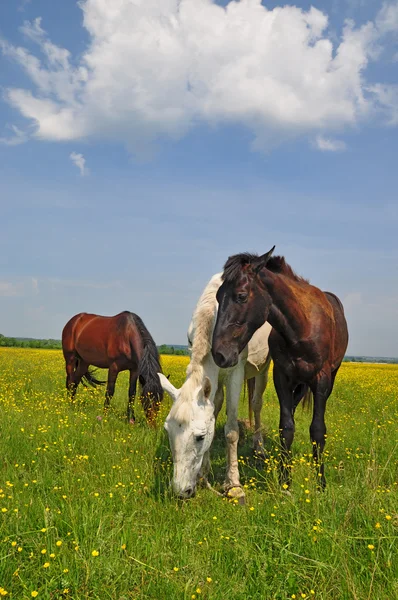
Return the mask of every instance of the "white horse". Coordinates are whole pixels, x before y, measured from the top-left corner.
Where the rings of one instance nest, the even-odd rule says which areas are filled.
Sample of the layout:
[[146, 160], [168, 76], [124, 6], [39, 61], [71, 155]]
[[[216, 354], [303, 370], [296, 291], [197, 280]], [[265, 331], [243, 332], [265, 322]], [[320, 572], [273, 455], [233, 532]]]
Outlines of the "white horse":
[[168, 433], [174, 463], [173, 482], [173, 489], [180, 498], [189, 498], [195, 494], [198, 478], [203, 478], [207, 483], [207, 475], [210, 469], [209, 450], [214, 436], [215, 422], [222, 405], [224, 396], [223, 386], [226, 386], [227, 414], [225, 433], [227, 445], [227, 466], [224, 487], [225, 493], [244, 502], [244, 495], [239, 476], [237, 447], [239, 436], [238, 419], [238, 406], [241, 389], [245, 379], [256, 378], [253, 405], [255, 419], [254, 448], [260, 453], [262, 448], [261, 419], [262, 397], [266, 386], [270, 361], [268, 342], [271, 327], [267, 322], [254, 334], [248, 345], [240, 355], [238, 364], [232, 368], [222, 369], [216, 366], [211, 354], [211, 343], [218, 307], [216, 293], [222, 282], [221, 274], [215, 274], [206, 287], [196, 306], [188, 332], [188, 338], [191, 348], [191, 359], [186, 372], [186, 380], [180, 389], [175, 388], [167, 378], [159, 374], [163, 388], [172, 398], [173, 404], [165, 422], [165, 428]]

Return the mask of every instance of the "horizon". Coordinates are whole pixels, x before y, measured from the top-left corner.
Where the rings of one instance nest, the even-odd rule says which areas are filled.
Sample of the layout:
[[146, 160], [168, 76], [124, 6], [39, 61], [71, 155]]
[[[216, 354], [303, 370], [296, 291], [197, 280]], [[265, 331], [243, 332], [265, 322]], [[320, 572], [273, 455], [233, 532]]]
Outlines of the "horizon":
[[351, 356], [398, 357], [398, 218], [396, 157], [398, 153], [398, 1], [302, 0], [296, 2], [205, 0], [119, 0], [117, 12], [100, 0], [58, 3], [47, 0], [4, 0], [0, 5], [0, 203], [3, 227], [0, 243], [0, 332], [6, 336], [59, 339], [64, 324], [79, 311], [111, 315], [127, 309], [138, 313], [155, 339], [177, 339], [182, 346], [197, 300], [213, 274], [221, 271], [228, 256], [245, 251], [263, 253], [276, 244], [276, 254], [283, 255], [294, 270], [319, 288], [336, 293], [344, 304], [350, 337], [347, 353]]
[[[343, 358], [370, 358], [389, 359], [398, 360], [398, 356], [390, 356], [372, 355], [352, 354], [346, 353]], [[6, 336], [5, 337], [17, 340], [24, 341], [41, 341], [50, 340], [56, 342], [61, 342], [61, 338], [34, 338], [23, 336], [14, 336]], [[159, 348], [165, 346], [172, 348], [180, 349], [184, 349], [188, 350], [189, 346], [188, 345], [171, 343], [166, 342], [158, 343], [155, 341], [157, 347]]]

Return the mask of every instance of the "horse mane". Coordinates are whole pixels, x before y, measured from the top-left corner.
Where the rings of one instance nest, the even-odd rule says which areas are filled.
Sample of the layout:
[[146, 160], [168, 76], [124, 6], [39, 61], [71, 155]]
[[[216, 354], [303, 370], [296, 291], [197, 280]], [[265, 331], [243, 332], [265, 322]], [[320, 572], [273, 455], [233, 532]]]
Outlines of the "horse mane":
[[191, 348], [191, 360], [188, 369], [192, 364], [195, 365], [202, 362], [206, 355], [210, 352], [211, 348], [212, 334], [216, 313], [218, 302], [217, 304], [216, 293], [222, 282], [222, 278], [221, 274], [216, 274], [211, 279], [204, 290], [198, 301], [192, 317], [193, 333], [193, 338]]
[[191, 352], [191, 359], [186, 371], [186, 379], [180, 390], [180, 394], [178, 399], [171, 409], [170, 413], [175, 418], [181, 422], [187, 422], [190, 418], [190, 408], [194, 390], [203, 384], [204, 373], [203, 362], [211, 350], [212, 334], [218, 305], [216, 297], [216, 293], [222, 282], [222, 277], [220, 272], [212, 277], [203, 292], [198, 301], [192, 317], [193, 330]]
[[[241, 275], [242, 268], [248, 265], [255, 266], [260, 257], [256, 254], [242, 253], [229, 257], [224, 266], [224, 271], [222, 275], [223, 282], [231, 283], [235, 283]], [[283, 275], [299, 283], [309, 283], [308, 280], [296, 274], [290, 266], [285, 260], [284, 256], [271, 256], [266, 265], [267, 269], [274, 273]]]
[[272, 272], [284, 275], [289, 278], [297, 282], [302, 283], [309, 283], [309, 280], [302, 277], [295, 273], [289, 264], [285, 260], [284, 256], [271, 256], [267, 263], [266, 268]]

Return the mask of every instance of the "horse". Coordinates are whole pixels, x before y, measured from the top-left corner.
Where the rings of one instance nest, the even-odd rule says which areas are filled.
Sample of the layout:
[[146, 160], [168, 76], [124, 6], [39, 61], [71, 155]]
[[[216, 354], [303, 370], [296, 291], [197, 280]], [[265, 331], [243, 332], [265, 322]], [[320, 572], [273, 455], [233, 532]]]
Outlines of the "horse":
[[105, 398], [105, 409], [110, 406], [119, 372], [126, 370], [130, 371], [127, 411], [127, 421], [135, 422], [134, 405], [138, 378], [141, 385], [141, 400], [148, 422], [153, 424], [163, 396], [163, 392], [157, 373], [162, 371], [157, 348], [153, 339], [140, 317], [132, 312], [125, 311], [111, 317], [85, 313], [80, 313], [71, 318], [65, 326], [62, 333], [62, 346], [66, 369], [66, 386], [73, 400], [81, 380], [93, 386], [106, 384], [94, 377], [93, 372], [89, 369], [90, 365], [108, 370], [108, 374]]
[[212, 355], [216, 364], [221, 368], [230, 368], [239, 363], [240, 352], [245, 348], [255, 331], [267, 320], [273, 327], [269, 340], [270, 351], [274, 363], [273, 376], [280, 407], [280, 438], [281, 446], [280, 481], [284, 489], [288, 489], [291, 482], [290, 452], [295, 430], [294, 415], [298, 404], [305, 397], [307, 401], [313, 400], [313, 413], [310, 429], [310, 438], [313, 445], [313, 457], [318, 473], [318, 487], [324, 489], [326, 485], [322, 456], [326, 436], [325, 413], [327, 399], [332, 392], [334, 383], [348, 344], [348, 331], [342, 303], [333, 293], [322, 291], [294, 273], [283, 257], [272, 256], [275, 246], [262, 256], [244, 253], [229, 257], [224, 267], [222, 284], [217, 293], [219, 308], [212, 340]]
[[239, 434], [237, 416], [240, 393], [244, 379], [256, 378], [253, 406], [255, 414], [255, 425], [254, 444], [258, 451], [262, 451], [261, 420], [262, 396], [266, 385], [270, 359], [268, 345], [268, 339], [271, 328], [270, 324], [265, 324], [253, 339], [249, 348], [242, 348], [235, 367], [228, 369], [219, 369], [212, 358], [211, 349], [211, 341], [217, 310], [216, 293], [222, 282], [220, 274], [216, 274], [210, 280], [197, 303], [188, 332], [188, 338], [191, 348], [191, 358], [186, 373], [186, 380], [180, 389], [175, 388], [163, 375], [159, 375], [163, 388], [172, 398], [173, 404], [165, 422], [165, 428], [168, 434], [174, 465], [172, 486], [178, 497], [185, 499], [195, 495], [198, 478], [208, 484], [207, 478], [210, 468], [209, 450], [214, 436], [215, 423], [223, 403], [224, 395], [224, 386], [226, 387], [227, 419], [225, 434], [227, 446], [227, 466], [224, 487], [225, 493], [243, 503], [245, 495], [239, 479], [237, 448]]

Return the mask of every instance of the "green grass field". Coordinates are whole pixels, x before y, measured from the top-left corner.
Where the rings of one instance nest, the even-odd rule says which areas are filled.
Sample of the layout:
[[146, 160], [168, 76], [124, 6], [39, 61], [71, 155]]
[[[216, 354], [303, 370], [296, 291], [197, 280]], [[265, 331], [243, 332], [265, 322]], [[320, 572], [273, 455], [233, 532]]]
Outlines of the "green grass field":
[[[343, 364], [327, 409], [326, 493], [317, 493], [314, 472], [310, 462], [309, 413], [297, 410], [292, 497], [282, 495], [277, 484], [278, 426], [278, 404], [272, 382], [266, 390], [263, 414], [268, 459], [261, 464], [253, 460], [250, 449], [250, 431], [240, 447], [242, 480], [247, 490], [247, 504], [243, 507], [212, 494], [209, 490], [200, 490], [195, 498], [182, 504], [169, 491], [171, 464], [167, 438], [161, 426], [170, 405], [166, 396], [157, 430], [147, 428], [141, 409], [135, 426], [126, 423], [124, 417], [127, 395], [127, 375], [120, 376], [111, 412], [103, 415], [103, 391], [79, 389], [76, 405], [69, 404], [64, 391], [64, 367], [61, 352], [48, 350], [0, 349], [0, 439], [1, 461], [0, 486], [0, 594], [17, 600], [40, 599], [205, 599], [224, 600], [312, 598], [319, 599], [393, 600], [398, 597], [398, 449], [398, 365]], [[218, 423], [213, 455], [214, 486], [222, 485], [224, 465], [223, 412]], [[162, 357], [164, 369], [176, 386], [183, 382], [187, 361], [186, 357]], [[247, 401], [241, 400], [241, 417], [247, 417]]]

